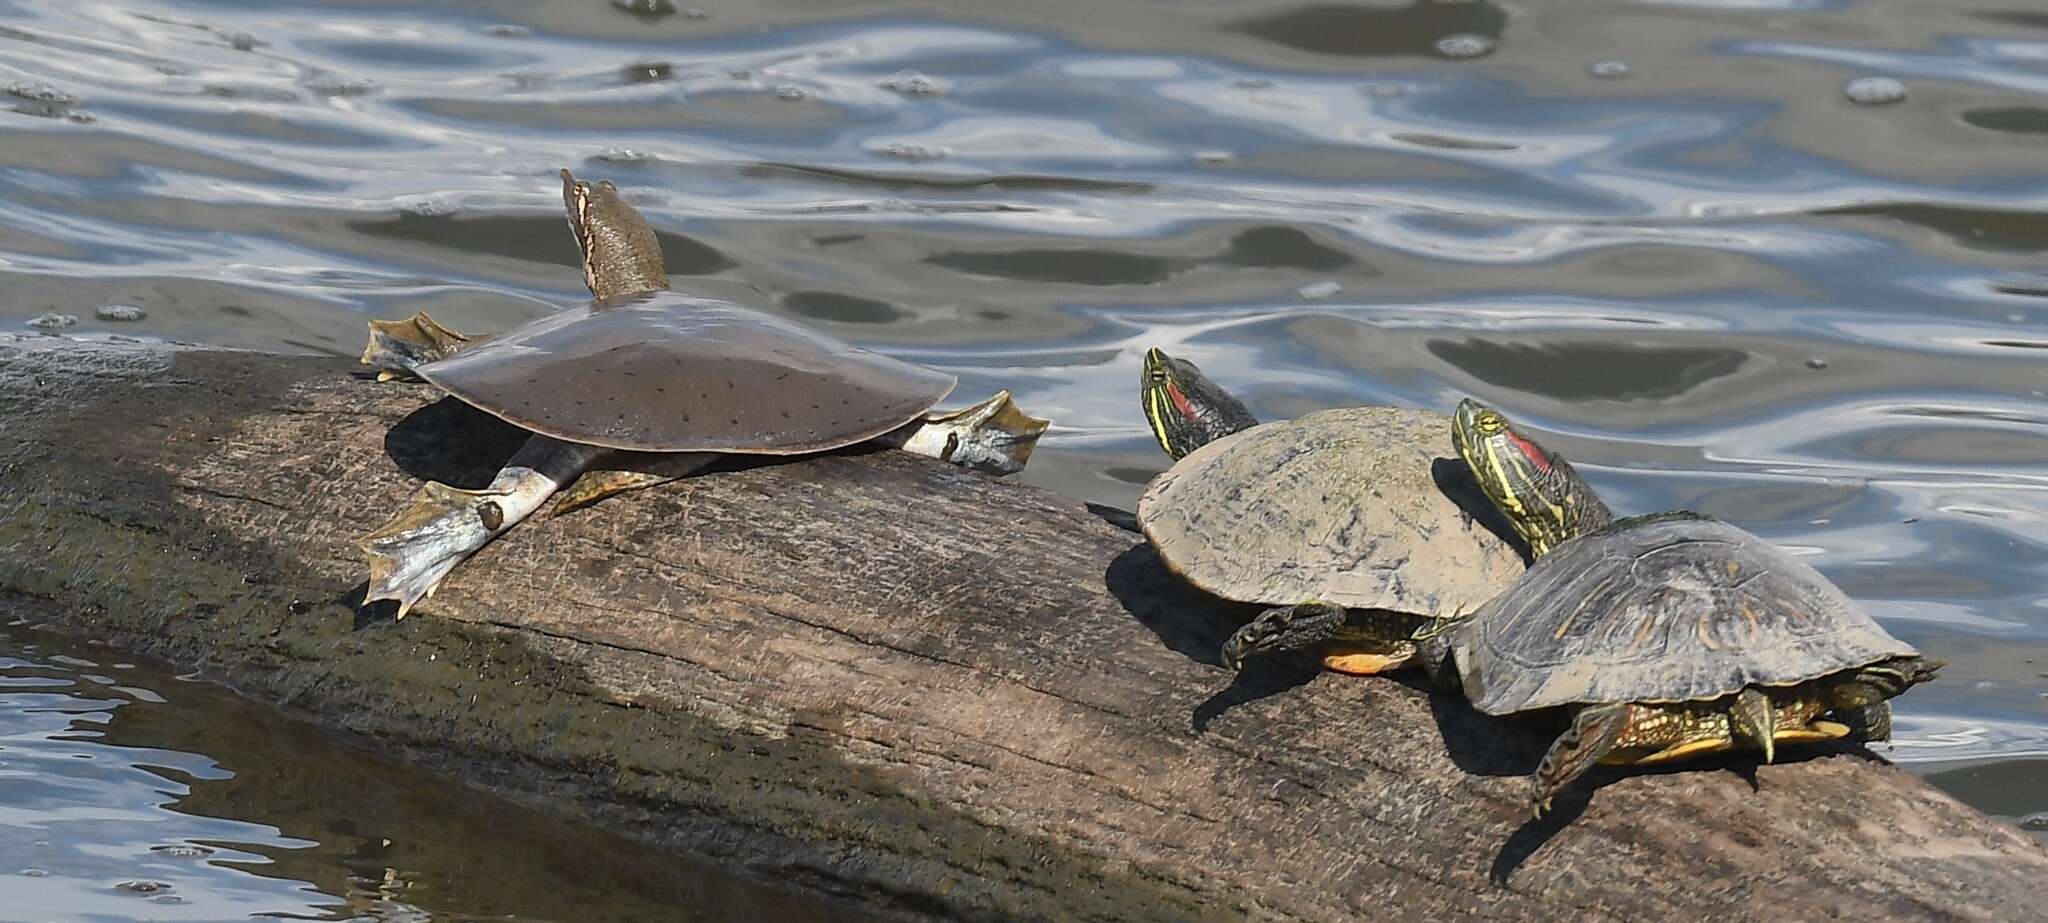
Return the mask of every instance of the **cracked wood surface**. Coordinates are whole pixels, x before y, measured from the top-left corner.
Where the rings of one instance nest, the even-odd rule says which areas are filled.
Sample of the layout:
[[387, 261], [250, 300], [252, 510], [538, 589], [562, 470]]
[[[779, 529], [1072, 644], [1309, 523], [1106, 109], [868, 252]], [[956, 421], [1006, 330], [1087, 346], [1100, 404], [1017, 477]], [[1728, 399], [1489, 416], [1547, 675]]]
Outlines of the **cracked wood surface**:
[[1233, 676], [1214, 662], [1219, 642], [1248, 615], [1179, 586], [1136, 535], [1068, 499], [892, 451], [722, 466], [681, 482], [521, 526], [460, 568], [436, 597], [396, 626], [357, 617], [362, 568], [354, 543], [428, 478], [480, 486], [522, 434], [419, 386], [374, 385], [340, 360], [0, 337], [0, 615], [10, 610], [177, 662], [442, 772], [657, 843], [911, 917], [1125, 920], [1576, 919], [2008, 919], [2048, 904], [2048, 857], [2027, 839], [1861, 751], [1800, 749], [1783, 765], [1700, 762], [1681, 772], [1600, 775], [1544, 823], [1526, 820], [1527, 775], [1557, 726], [1488, 719], [1413, 684], [1322, 675], [1304, 660]]

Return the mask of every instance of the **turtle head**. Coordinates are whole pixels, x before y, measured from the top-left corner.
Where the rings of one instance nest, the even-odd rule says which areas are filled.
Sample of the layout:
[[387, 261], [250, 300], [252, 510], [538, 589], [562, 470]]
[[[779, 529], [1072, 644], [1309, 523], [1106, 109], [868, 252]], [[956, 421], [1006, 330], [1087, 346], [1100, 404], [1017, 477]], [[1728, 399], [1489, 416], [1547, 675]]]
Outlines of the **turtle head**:
[[634, 208], [625, 202], [609, 179], [592, 184], [576, 180], [568, 169], [560, 170], [566, 214], [580, 251], [587, 286], [597, 298], [669, 289], [661, 248], [653, 229]]
[[1172, 357], [1154, 347], [1146, 352], [1141, 380], [1141, 396], [1144, 413], [1161, 447], [1176, 461], [1211, 441], [1256, 425], [1257, 421], [1242, 403], [1206, 377], [1193, 362]]
[[1461, 458], [1468, 464], [1486, 496], [1500, 509], [1529, 547], [1532, 556], [1539, 557], [1563, 541], [1606, 525], [1614, 516], [1563, 456], [1549, 452], [1517, 431], [1504, 414], [1468, 397], [1459, 403], [1453, 422], [1453, 442]]

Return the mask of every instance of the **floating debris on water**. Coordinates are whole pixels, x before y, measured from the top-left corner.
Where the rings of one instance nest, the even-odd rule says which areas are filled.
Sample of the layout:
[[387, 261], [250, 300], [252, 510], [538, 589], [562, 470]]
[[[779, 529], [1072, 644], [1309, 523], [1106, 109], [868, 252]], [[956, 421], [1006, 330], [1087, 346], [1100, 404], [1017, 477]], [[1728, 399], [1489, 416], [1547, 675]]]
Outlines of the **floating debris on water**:
[[950, 86], [944, 82], [913, 70], [902, 70], [893, 75], [877, 81], [876, 85], [880, 88], [908, 96], [941, 96], [949, 92]]
[[1617, 79], [1631, 75], [1632, 70], [1631, 66], [1627, 61], [1618, 59], [1598, 61], [1590, 65], [1588, 69], [1591, 76], [1602, 79]]
[[780, 85], [775, 90], [776, 96], [781, 99], [790, 100], [800, 100], [806, 98], [808, 94], [802, 88], [791, 85]]
[[1809, 369], [1822, 370], [1828, 368], [1828, 363], [1823, 359], [1817, 357], [1808, 359], [1805, 364]]
[[1865, 77], [1848, 81], [1843, 87], [1843, 92], [1851, 101], [1860, 105], [1881, 105], [1894, 103], [1904, 100], [1907, 94], [1904, 84], [1896, 79], [1885, 77]]
[[115, 889], [131, 893], [149, 895], [163, 893], [171, 890], [173, 886], [168, 883], [145, 880], [132, 880], [120, 882], [114, 885]]
[[1497, 43], [1493, 39], [1483, 36], [1471, 34], [1458, 34], [1443, 38], [1434, 45], [1437, 52], [1445, 57], [1455, 59], [1466, 59], [1484, 56], [1495, 50]]
[[593, 155], [594, 159], [604, 162], [626, 164], [649, 162], [657, 158], [652, 153], [636, 149], [623, 147], [608, 147]]
[[71, 327], [79, 323], [79, 318], [74, 315], [53, 312], [49, 312], [38, 316], [27, 321], [28, 326], [40, 329], [55, 329]]
[[323, 96], [352, 96], [365, 95], [375, 91], [377, 87], [374, 81], [364, 77], [335, 74], [322, 74], [308, 79], [304, 85], [315, 94]]
[[625, 67], [622, 72], [623, 78], [628, 84], [640, 84], [666, 81], [673, 77], [673, 64], [665, 61], [651, 61], [649, 62], [636, 62]]
[[439, 196], [430, 196], [404, 203], [399, 206], [400, 216], [425, 217], [441, 217], [456, 212], [458, 207], [452, 200]]
[[1273, 85], [1272, 80], [1262, 77], [1240, 77], [1232, 80], [1232, 86], [1249, 89], [1259, 89], [1268, 88]]
[[483, 31], [490, 35], [502, 37], [526, 37], [531, 35], [531, 29], [525, 26], [513, 24], [496, 24], [486, 27]]
[[1214, 150], [1197, 151], [1195, 157], [1198, 162], [1211, 165], [1231, 162], [1235, 159], [1235, 155], [1228, 151]]
[[77, 102], [76, 98], [48, 84], [28, 83], [14, 83], [6, 86], [3, 91], [7, 94], [26, 101], [67, 105]]
[[1297, 289], [1297, 294], [1304, 298], [1317, 299], [1330, 297], [1343, 292], [1342, 284], [1332, 279], [1303, 285]]
[[645, 17], [657, 17], [675, 14], [679, 10], [671, 0], [610, 0], [613, 6], [622, 11]]
[[178, 858], [200, 858], [214, 854], [217, 850], [202, 845], [186, 843], [153, 846], [150, 850], [160, 855]]
[[914, 162], [919, 162], [943, 159], [951, 155], [950, 149], [940, 146], [921, 145], [904, 142], [893, 142], [873, 148], [874, 153]]
[[140, 306], [120, 304], [100, 306], [95, 311], [95, 316], [102, 320], [120, 322], [130, 322], [143, 320], [147, 315], [146, 310]]
[[74, 111], [72, 107], [78, 102], [77, 98], [48, 84], [34, 83], [14, 83], [4, 86], [0, 91], [20, 101], [10, 110], [19, 114], [45, 118], [64, 118], [76, 122], [89, 122], [94, 120], [91, 115]]
[[222, 37], [230, 47], [237, 51], [247, 52], [259, 47], [267, 46], [267, 42], [252, 33], [241, 31], [222, 33]]

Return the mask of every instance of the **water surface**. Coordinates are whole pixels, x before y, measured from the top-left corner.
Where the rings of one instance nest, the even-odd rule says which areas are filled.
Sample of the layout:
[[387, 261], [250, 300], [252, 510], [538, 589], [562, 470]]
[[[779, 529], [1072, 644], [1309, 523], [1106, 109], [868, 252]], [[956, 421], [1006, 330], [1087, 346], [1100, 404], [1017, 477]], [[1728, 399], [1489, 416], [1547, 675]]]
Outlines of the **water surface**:
[[[2015, 817], [2047, 809], [2048, 677], [2048, 403], [2048, 219], [2048, 16], [2014, 0], [1919, 4], [1833, 0], [1500, 3], [1082, 2], [720, 0], [654, 16], [594, 3], [394, 3], [1, 3], [0, 202], [0, 326], [56, 312], [89, 329], [244, 347], [354, 355], [366, 320], [424, 310], [457, 329], [488, 333], [583, 298], [553, 171], [614, 179], [660, 228], [673, 274], [751, 284], [772, 310], [961, 375], [963, 397], [1003, 386], [1058, 424], [1024, 478], [1081, 498], [1126, 506], [1165, 461], [1144, 430], [1132, 389], [1144, 346], [1194, 358], [1268, 419], [1369, 401], [1443, 408], [1474, 394], [1527, 421], [1626, 512], [1689, 506], [1730, 519], [1804, 556], [1949, 669], [1901, 701], [1898, 742], [1885, 752], [1992, 812]], [[1865, 76], [1898, 80], [1904, 100], [1864, 106], [1842, 88]], [[98, 320], [107, 305], [143, 307], [142, 321]]]

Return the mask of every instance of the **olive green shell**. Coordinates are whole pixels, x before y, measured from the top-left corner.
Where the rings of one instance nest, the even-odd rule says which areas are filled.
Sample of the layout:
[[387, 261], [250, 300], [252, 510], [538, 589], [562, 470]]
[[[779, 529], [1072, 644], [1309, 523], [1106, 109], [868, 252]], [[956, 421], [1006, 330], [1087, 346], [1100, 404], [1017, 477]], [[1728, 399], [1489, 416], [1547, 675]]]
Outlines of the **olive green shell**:
[[955, 377], [842, 342], [781, 318], [722, 300], [658, 291], [616, 296], [556, 312], [415, 370], [422, 378], [470, 404], [528, 430], [572, 442], [639, 451], [792, 454], [828, 450], [867, 440], [917, 419], [951, 391]]
[[1291, 421], [1263, 424], [1204, 445], [1152, 481], [1138, 503], [1140, 525], [1168, 567], [1205, 592], [1230, 600], [1278, 606], [1321, 599], [1347, 606], [1436, 616], [1474, 609], [1508, 586], [1524, 567], [1512, 547], [1465, 514], [1438, 486], [1432, 468], [1452, 464], [1465, 479], [1471, 477], [1450, 446], [1450, 420], [1442, 414], [1386, 406], [1323, 410]]
[[1754, 535], [1727, 523], [1690, 513], [1667, 513], [1619, 521], [1607, 529], [1567, 541], [1539, 559], [1512, 588], [1446, 634], [1469, 700], [1483, 712], [1496, 715], [1578, 703], [1673, 702], [1715, 699], [1751, 685], [1790, 686], [1916, 651], [1884, 630], [1820, 573]]

